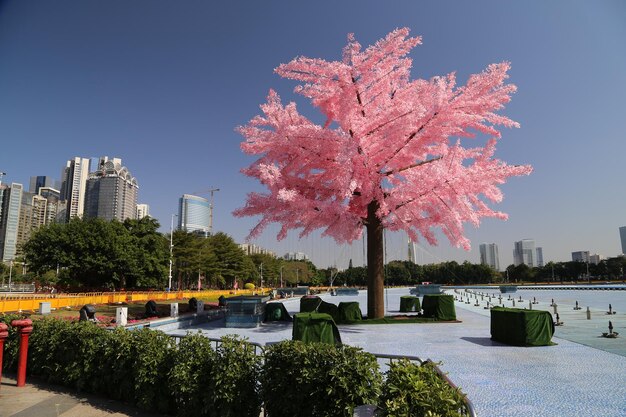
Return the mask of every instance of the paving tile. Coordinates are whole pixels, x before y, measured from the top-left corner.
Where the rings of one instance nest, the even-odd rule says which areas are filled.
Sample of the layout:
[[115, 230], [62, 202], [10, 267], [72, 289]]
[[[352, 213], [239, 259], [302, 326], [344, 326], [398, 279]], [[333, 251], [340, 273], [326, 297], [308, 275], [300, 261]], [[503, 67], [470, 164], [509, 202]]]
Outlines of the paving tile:
[[[515, 295], [526, 301], [534, 295], [540, 302], [539, 306], [547, 309], [551, 298], [557, 298], [563, 314], [559, 313], [567, 328], [556, 328], [555, 346], [539, 347], [521, 347], [509, 346], [491, 341], [489, 310], [460, 302], [456, 302], [457, 316], [463, 323], [446, 323], [339, 326], [343, 342], [371, 352], [417, 356], [442, 362], [441, 368], [471, 399], [480, 417], [517, 417], [521, 415], [554, 417], [583, 416], [626, 417], [626, 385], [622, 383], [626, 371], [626, 357], [610, 351], [619, 351], [626, 337], [611, 345], [612, 340], [598, 340], [597, 336], [607, 320], [601, 314], [604, 303], [616, 295], [605, 292], [579, 292], [572, 294], [564, 292], [519, 291]], [[220, 337], [227, 334], [238, 334], [260, 344], [268, 344], [291, 338], [291, 325], [269, 323], [253, 329], [225, 329], [222, 320], [193, 327], [208, 337]], [[590, 323], [577, 311], [567, 309], [568, 299], [573, 308], [574, 296], [593, 306], [595, 319]], [[387, 289], [385, 294], [387, 311], [392, 314], [399, 310], [399, 297], [410, 292], [406, 289]], [[357, 296], [321, 296], [325, 300], [336, 304], [342, 301], [359, 301], [362, 312], [366, 312], [366, 295], [363, 291]], [[299, 299], [284, 301], [289, 313], [299, 312]], [[624, 318], [616, 316], [617, 326], [623, 326]], [[185, 334], [186, 330], [176, 330], [169, 334]], [[626, 299], [626, 292], [619, 292], [620, 297]], [[618, 302], [619, 311], [626, 311]], [[558, 336], [578, 340], [573, 342]]]

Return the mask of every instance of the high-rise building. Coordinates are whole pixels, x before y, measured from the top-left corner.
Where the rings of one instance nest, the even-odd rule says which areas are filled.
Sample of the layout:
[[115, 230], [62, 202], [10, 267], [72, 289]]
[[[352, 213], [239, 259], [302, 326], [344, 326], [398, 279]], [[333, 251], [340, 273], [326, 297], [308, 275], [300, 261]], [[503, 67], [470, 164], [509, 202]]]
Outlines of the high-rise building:
[[603, 257], [602, 255], [598, 254], [593, 254], [589, 256], [589, 262], [592, 264], [597, 265], [602, 261]]
[[75, 157], [74, 159], [67, 161], [66, 166], [62, 172], [61, 200], [65, 202], [65, 221], [69, 221], [72, 217], [82, 217], [85, 204], [85, 198], [86, 184], [89, 173], [89, 168], [90, 164], [88, 158]]
[[544, 266], [543, 251], [542, 247], [537, 247], [536, 250], [536, 265], [534, 265], [538, 267], [542, 267]]
[[571, 253], [572, 259], [572, 261], [577, 262], [590, 262], [590, 252], [588, 251], [577, 251]]
[[[537, 258], [536, 260], [537, 253], [534, 240], [530, 239], [524, 239], [514, 243], [514, 252], [513, 250], [514, 265], [517, 266], [521, 264], [524, 264], [532, 268], [533, 267], [537, 266]], [[542, 261], [543, 263], [543, 255], [541, 250]]]
[[307, 255], [305, 253], [301, 252], [288, 252], [282, 257], [286, 260], [297, 261], [305, 261], [309, 259]]
[[415, 264], [417, 263], [416, 256], [415, 244], [409, 237], [408, 242], [408, 261]]
[[23, 188], [22, 184], [12, 183], [10, 187], [4, 185], [0, 185], [2, 189], [2, 200], [0, 203], [1, 208], [0, 223], [0, 259], [4, 262], [12, 261], [16, 257], [18, 232], [21, 204]]
[[498, 246], [494, 242], [490, 244], [482, 244], [479, 246], [480, 252], [480, 260], [481, 264], [489, 265], [491, 267], [496, 271], [500, 271], [499, 259]]
[[188, 194], [184, 194], [179, 200], [178, 230], [183, 230], [187, 232], [200, 234], [206, 237], [210, 234], [211, 209], [209, 200], [205, 198]]
[[623, 226], [619, 228], [620, 239], [621, 243], [622, 253], [626, 255], [626, 226]]
[[137, 204], [137, 219], [141, 219], [145, 217], [149, 217], [149, 205], [147, 204]]
[[49, 187], [41, 187], [37, 193], [46, 200], [45, 224], [49, 224], [59, 222], [58, 217], [62, 210], [62, 205], [60, 199], [60, 194], [59, 190]]
[[244, 244], [239, 244], [239, 248], [247, 255], [262, 254], [270, 255], [271, 256], [276, 257], [276, 253], [273, 251], [271, 251], [255, 244], [249, 243], [242, 243]]
[[106, 156], [99, 159], [97, 170], [88, 175], [84, 213], [87, 218], [101, 218], [107, 220], [116, 219], [120, 221], [137, 218], [137, 201], [138, 185], [136, 179], [132, 176], [127, 168], [121, 165], [121, 159], [117, 158], [110, 159]]
[[40, 187], [47, 187], [54, 188], [55, 184], [55, 180], [51, 177], [45, 176], [31, 176], [30, 179], [30, 184], [28, 192], [35, 194], [38, 194]]

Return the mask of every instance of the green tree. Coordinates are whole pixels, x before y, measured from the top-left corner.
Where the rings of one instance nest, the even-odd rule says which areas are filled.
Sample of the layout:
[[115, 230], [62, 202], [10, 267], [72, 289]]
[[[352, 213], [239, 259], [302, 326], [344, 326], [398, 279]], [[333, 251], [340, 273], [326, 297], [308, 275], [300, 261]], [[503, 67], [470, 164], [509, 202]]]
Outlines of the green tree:
[[247, 266], [245, 260], [246, 256], [242, 249], [238, 246], [232, 238], [223, 232], [220, 232], [213, 235], [208, 238], [216, 258], [215, 276], [220, 277], [220, 285], [224, 285], [231, 288], [235, 279], [243, 276]]
[[165, 278], [164, 270], [167, 260], [163, 237], [157, 232], [158, 224], [155, 220], [149, 219], [128, 221], [124, 223], [115, 220], [111, 221], [96, 218], [84, 219], [75, 218], [66, 224], [53, 224], [39, 228], [23, 246], [23, 253], [30, 270], [36, 274], [49, 276], [49, 271], [60, 271], [59, 283], [66, 285], [93, 288], [109, 288], [142, 287], [156, 285]]

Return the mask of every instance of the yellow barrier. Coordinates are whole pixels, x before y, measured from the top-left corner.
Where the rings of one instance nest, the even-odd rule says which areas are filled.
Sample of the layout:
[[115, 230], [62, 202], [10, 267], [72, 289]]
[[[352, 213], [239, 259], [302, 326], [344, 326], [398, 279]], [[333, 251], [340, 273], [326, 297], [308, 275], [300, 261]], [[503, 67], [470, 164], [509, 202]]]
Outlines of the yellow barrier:
[[[142, 302], [150, 300], [162, 301], [188, 299], [193, 297], [200, 298], [215, 298], [223, 295], [225, 296], [232, 295], [232, 291], [228, 290], [204, 290], [198, 291], [154, 292], [150, 291], [140, 292], [81, 293], [69, 294], [10, 294], [0, 295], [0, 313], [4, 313], [28, 311], [36, 312], [39, 308], [39, 303], [48, 302], [51, 304], [51, 308], [56, 309], [71, 307], [78, 307], [87, 304], [100, 304], [115, 303]], [[250, 290], [237, 290], [236, 295], [249, 295], [254, 292]]]

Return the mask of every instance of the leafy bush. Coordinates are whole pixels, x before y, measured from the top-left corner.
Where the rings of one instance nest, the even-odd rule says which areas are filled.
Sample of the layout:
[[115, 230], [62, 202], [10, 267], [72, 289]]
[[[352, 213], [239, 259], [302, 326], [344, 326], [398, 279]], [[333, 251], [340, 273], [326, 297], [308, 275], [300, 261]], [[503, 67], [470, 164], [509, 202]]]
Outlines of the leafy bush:
[[176, 407], [177, 416], [207, 415], [207, 410], [212, 406], [213, 388], [211, 377], [218, 359], [216, 352], [212, 349], [210, 340], [200, 334], [186, 336], [180, 341], [172, 359], [173, 365], [169, 375], [169, 384]]
[[214, 389], [209, 416], [238, 417], [258, 417], [261, 409], [261, 400], [259, 386], [261, 367], [261, 357], [254, 352], [254, 347], [236, 336], [227, 336], [222, 338], [222, 342], [217, 349], [218, 360], [214, 369], [212, 382]]
[[92, 392], [104, 394], [114, 399], [135, 402], [135, 382], [130, 372], [135, 365], [135, 356], [134, 351], [135, 336], [134, 332], [119, 327], [112, 331], [109, 331], [103, 341], [102, 354], [99, 358], [95, 358], [98, 362], [98, 368], [93, 379]]
[[29, 350], [30, 363], [28, 367], [29, 372], [40, 376], [53, 383], [58, 383], [74, 387], [80, 390], [90, 390], [93, 376], [99, 368], [97, 359], [102, 356], [102, 343], [106, 336], [106, 330], [97, 326], [90, 322], [72, 322], [55, 319], [48, 318], [34, 321], [34, 330], [30, 337]]
[[18, 314], [2, 314], [0, 317], [0, 322], [4, 323], [8, 325], [8, 336], [4, 343], [3, 363], [2, 366], [4, 370], [16, 371], [17, 367], [19, 344], [19, 339], [17, 329], [11, 326], [11, 321], [19, 319], [23, 319], [25, 316]]
[[346, 346], [337, 347], [320, 343], [305, 344], [299, 341], [286, 341], [269, 347], [265, 353], [265, 362], [261, 379], [262, 383], [262, 394], [267, 414], [272, 417], [293, 416], [352, 416], [354, 406], [375, 403], [380, 392], [382, 377], [375, 357], [357, 348]]
[[160, 412], [167, 412], [170, 408], [172, 401], [167, 379], [171, 368], [171, 359], [174, 349], [173, 339], [163, 332], [144, 328], [133, 331], [133, 348], [135, 359], [133, 374], [135, 385], [135, 395], [136, 403], [139, 407], [150, 410], [155, 409]]
[[161, 332], [146, 329], [131, 331], [123, 329], [108, 331], [89, 322], [72, 322], [49, 318], [34, 321], [34, 330], [31, 336], [29, 350], [30, 363], [28, 369], [29, 373], [37, 375], [52, 383], [57, 383], [87, 391], [107, 394], [113, 398], [130, 401], [145, 409], [167, 412], [171, 404], [171, 397], [167, 381], [173, 339]]
[[244, 289], [249, 290], [253, 290], [255, 289], [255, 285], [252, 283], [249, 282], [244, 284]]
[[383, 393], [379, 403], [382, 410], [382, 416], [393, 417], [420, 417], [424, 416], [433, 417], [461, 417], [462, 415], [459, 411], [464, 405], [464, 397], [460, 390], [451, 387], [436, 371], [433, 362], [425, 362], [422, 366], [406, 360], [401, 360], [391, 364], [383, 388]]

